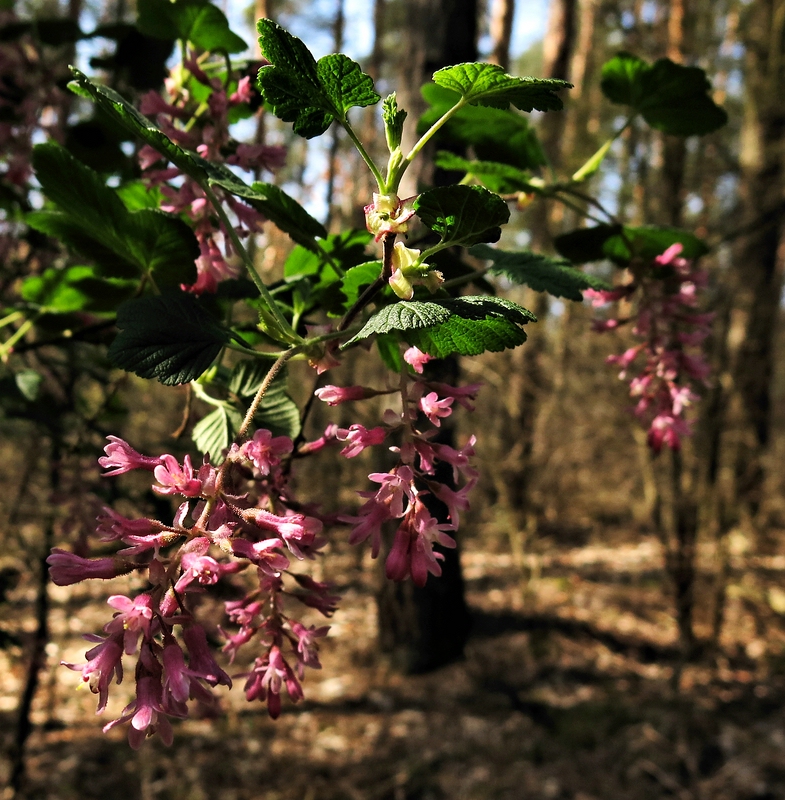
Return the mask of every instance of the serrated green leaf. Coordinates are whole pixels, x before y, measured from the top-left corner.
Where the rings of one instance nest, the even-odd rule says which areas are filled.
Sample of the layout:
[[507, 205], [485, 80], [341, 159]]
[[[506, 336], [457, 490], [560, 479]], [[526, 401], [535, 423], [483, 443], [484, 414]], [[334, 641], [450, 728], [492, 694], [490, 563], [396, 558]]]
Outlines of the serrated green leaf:
[[254, 424], [259, 428], [267, 428], [276, 436], [285, 435], [294, 440], [299, 434], [301, 429], [301, 421], [299, 409], [288, 393], [285, 373], [276, 377], [266, 393], [254, 418]]
[[247, 48], [244, 40], [231, 31], [226, 17], [221, 10], [206, 0], [177, 0], [173, 3], [168, 0], [137, 0], [138, 28], [145, 35], [163, 39], [179, 39], [190, 42], [198, 48], [209, 51], [224, 51], [230, 53], [242, 52]]
[[223, 462], [223, 453], [232, 443], [238, 432], [244, 416], [238, 411], [227, 404], [222, 404], [198, 422], [194, 427], [191, 435], [196, 446], [201, 453], [210, 456], [210, 461], [214, 466]]
[[93, 83], [78, 69], [70, 67], [74, 79], [69, 85], [72, 91], [93, 101], [114, 120], [155, 149], [183, 172], [201, 183], [206, 177], [204, 166], [205, 162], [197, 156], [185, 150], [171, 140], [150, 120], [139, 112], [119, 94], [108, 87]]
[[269, 370], [269, 364], [264, 363], [257, 359], [248, 359], [240, 362], [234, 367], [230, 376], [228, 387], [229, 392], [243, 399], [253, 397], [258, 390]]
[[25, 220], [31, 228], [58, 239], [71, 250], [78, 253], [95, 262], [97, 269], [104, 278], [139, 278], [139, 268], [135, 263], [117, 254], [110, 248], [97, 241], [77, 222], [67, 214], [59, 212], [38, 211], [25, 215]]
[[[182, 283], [193, 283], [196, 279], [195, 259], [199, 256], [199, 247], [192, 230], [183, 220], [156, 210], [146, 209], [130, 213], [115, 191], [105, 185], [103, 179], [94, 171], [77, 160], [59, 145], [51, 142], [34, 147], [33, 162], [37, 177], [46, 196], [58, 205], [65, 216], [54, 216], [45, 212], [31, 217], [31, 224], [52, 234], [59, 230], [62, 239], [87, 256], [99, 256], [103, 273], [115, 277], [131, 277], [126, 270], [128, 264], [136, 266], [136, 274], [151, 273], [160, 288], [175, 287]], [[119, 269], [112, 263], [119, 259]], [[99, 244], [98, 250], [91, 242]]]
[[220, 187], [242, 198], [256, 208], [296, 242], [311, 249], [318, 248], [312, 239], [326, 236], [326, 230], [301, 205], [282, 190], [270, 184], [255, 183], [250, 188], [230, 170], [222, 165], [212, 164], [195, 154], [188, 152], [172, 141], [148, 119], [142, 115], [113, 90], [92, 83], [80, 72], [72, 67], [75, 80], [79, 93], [91, 98], [114, 119], [155, 149], [182, 171], [200, 183], [206, 180], [211, 185]]
[[[465, 149], [471, 147], [478, 159], [504, 163], [525, 170], [534, 170], [546, 164], [546, 159], [536, 133], [525, 116], [511, 109], [501, 109], [479, 106], [464, 106], [458, 110], [438, 132], [437, 141]], [[434, 84], [426, 84], [421, 91], [424, 98], [431, 106], [418, 121], [418, 133], [422, 134], [455, 105], [459, 98], [457, 94]]]
[[414, 301], [402, 302], [383, 308], [369, 319], [361, 331], [342, 347], [347, 347], [371, 335], [398, 332], [404, 340], [435, 357], [443, 358], [454, 353], [465, 355], [477, 355], [487, 350], [497, 351], [523, 344], [527, 337], [521, 326], [537, 319], [530, 311], [510, 301], [494, 297], [467, 296], [445, 300], [428, 302]]
[[438, 70], [433, 76], [434, 83], [459, 95], [468, 103], [501, 108], [506, 108], [511, 104], [520, 110], [529, 112], [534, 111], [562, 110], [563, 104], [556, 91], [573, 86], [566, 81], [554, 79], [541, 79], [529, 77], [517, 77], [506, 74], [501, 66], [485, 63], [463, 63]]
[[650, 64], [629, 53], [620, 53], [603, 65], [601, 87], [604, 94], [613, 102], [629, 106], [643, 117], [650, 126], [669, 134], [681, 136], [704, 135], [717, 129], [727, 123], [727, 113], [710, 98], [711, 85], [702, 69], [680, 65], [664, 58]]
[[693, 259], [704, 255], [709, 251], [707, 245], [693, 234], [683, 230], [668, 227], [646, 226], [642, 227], [599, 225], [594, 227], [575, 230], [555, 238], [554, 244], [558, 252], [574, 263], [584, 263], [606, 259], [610, 259], [620, 266], [627, 266], [633, 257], [650, 260], [663, 253], [667, 248], [676, 243], [683, 244], [683, 257]]
[[307, 139], [323, 134], [335, 118], [342, 122], [350, 107], [374, 105], [381, 97], [374, 91], [372, 78], [363, 72], [358, 64], [342, 54], [327, 55], [317, 62], [302, 41], [271, 20], [265, 18], [258, 21], [259, 43], [262, 52], [271, 64], [259, 70], [257, 84], [268, 108], [283, 121], [292, 122], [295, 133]]
[[109, 358], [118, 366], [145, 378], [154, 378], [167, 385], [186, 383], [197, 378], [212, 364], [223, 346], [230, 341], [231, 333], [216, 322], [201, 306], [193, 295], [183, 292], [169, 292], [159, 296], [137, 298], [123, 304], [118, 310], [117, 324], [120, 331], [109, 349]]
[[440, 187], [422, 193], [415, 202], [414, 209], [423, 223], [441, 237], [442, 243], [467, 247], [482, 242], [497, 242], [501, 234], [500, 226], [507, 223], [510, 213], [507, 204], [502, 198], [482, 187], [457, 185], [456, 186]]
[[314, 218], [295, 200], [280, 188], [271, 184], [256, 182], [251, 186], [247, 185], [230, 170], [223, 165], [213, 164], [205, 161], [204, 165], [208, 176], [208, 181], [211, 186], [217, 186], [241, 198], [262, 213], [280, 229], [289, 235], [295, 242], [312, 251], [319, 252], [319, 245], [313, 240], [328, 236], [323, 225]]
[[509, 252], [500, 250], [484, 245], [477, 245], [469, 251], [472, 256], [493, 262], [494, 266], [488, 270], [493, 274], [503, 275], [515, 283], [527, 285], [535, 291], [546, 292], [556, 297], [563, 297], [576, 301], [583, 300], [582, 290], [589, 288], [610, 290], [611, 286], [601, 279], [587, 274], [573, 267], [569, 261], [527, 251]]

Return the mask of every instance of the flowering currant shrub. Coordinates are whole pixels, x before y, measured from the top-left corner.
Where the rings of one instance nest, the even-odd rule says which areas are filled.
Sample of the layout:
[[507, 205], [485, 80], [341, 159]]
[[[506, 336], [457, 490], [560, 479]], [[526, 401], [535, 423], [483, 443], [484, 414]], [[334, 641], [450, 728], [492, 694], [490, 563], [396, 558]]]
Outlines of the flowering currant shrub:
[[[624, 228], [612, 216], [592, 242], [612, 249], [596, 256], [573, 238], [556, 244], [571, 259], [491, 247], [521, 199], [538, 196], [594, 208], [581, 186], [596, 171], [611, 145], [607, 144], [569, 180], [550, 184], [537, 175], [544, 165], [542, 151], [522, 112], [560, 110], [564, 81], [510, 76], [495, 64], [461, 64], [440, 69], [424, 92], [431, 108], [416, 125], [420, 137], [408, 152], [401, 147], [407, 116], [392, 93], [381, 104], [388, 153], [387, 164], [377, 164], [352, 128], [350, 111], [381, 102], [370, 76], [344, 54], [314, 58], [304, 43], [267, 18], [257, 23], [264, 62], [254, 77], [226, 56], [242, 49], [217, 8], [209, 30], [194, 27], [187, 0], [170, 5], [164, 33], [181, 40], [182, 59], [165, 83], [165, 94], [147, 93], [136, 105], [75, 69], [70, 87], [140, 143], [141, 180], [113, 185], [54, 141], [36, 146], [32, 163], [47, 204], [35, 214], [34, 224], [89, 262], [78, 279], [87, 325], [101, 312], [118, 329], [107, 353], [117, 367], [167, 385], [189, 384], [192, 393], [212, 409], [191, 431], [194, 455], [142, 455], [126, 440], [111, 435], [99, 463], [110, 480], [124, 481], [126, 472], [148, 473], [153, 493], [173, 499], [171, 519], [129, 518], [106, 505], [94, 531], [106, 556], [91, 559], [59, 547], [48, 557], [52, 582], [61, 585], [134, 574], [137, 592], [111, 596], [104, 631], [91, 636], [84, 663], [70, 664], [106, 708], [110, 687], [131, 668], [137, 696], [105, 730], [126, 723], [133, 748], [157, 732], [166, 744], [173, 738], [171, 720], [187, 717], [190, 702], [212, 707], [214, 687], [242, 679], [247, 700], [262, 700], [273, 718], [281, 713], [283, 689], [293, 703], [302, 698], [306, 668], [320, 668], [319, 647], [329, 628], [311, 623], [309, 613], [330, 618], [339, 600], [330, 584], [315, 580], [299, 566], [320, 556], [329, 535], [347, 535], [351, 544], [369, 543], [372, 557], [384, 554], [386, 577], [422, 586], [440, 576], [444, 548], [451, 548], [477, 478], [473, 436], [456, 448], [439, 440], [437, 432], [458, 407], [472, 411], [481, 386], [454, 386], [432, 379], [428, 361], [518, 347], [535, 315], [509, 299], [471, 293], [491, 275], [578, 302], [588, 289], [601, 301], [642, 288], [637, 334], [645, 337], [646, 370], [636, 385], [642, 411], [670, 445], [691, 396], [681, 376], [703, 377], [699, 361], [685, 352], [699, 343], [701, 323], [692, 305], [697, 277], [677, 249], [693, 240], [681, 231]], [[339, 124], [371, 172], [377, 187], [365, 205], [366, 230], [328, 234], [321, 222], [275, 184], [243, 179], [280, 166], [286, 154], [280, 148], [235, 142], [231, 126], [258, 102], [307, 140]], [[703, 134], [723, 123], [723, 114], [707, 96], [708, 83], [679, 81], [686, 69], [667, 61], [628, 67], [629, 55], [606, 64], [603, 89], [610, 100], [629, 106], [629, 117], [679, 135]], [[361, 358], [380, 357], [391, 377], [381, 386], [322, 385], [314, 397], [331, 407], [386, 396], [388, 407], [373, 426], [332, 424], [310, 441], [305, 434], [312, 397], [300, 409], [287, 392], [286, 364], [301, 359], [321, 374], [339, 365], [345, 352], [360, 349]], [[395, 455], [389, 470], [370, 474], [355, 508], [327, 514], [314, 497], [298, 496], [289, 477], [300, 458], [356, 457], [369, 448], [385, 448]], [[400, 198], [401, 179], [428, 142], [456, 140], [483, 160], [440, 153], [436, 163], [464, 174], [461, 182]], [[295, 242], [281, 281], [267, 285], [252, 254], [262, 220], [273, 224]], [[573, 264], [607, 257], [634, 271], [644, 258], [661, 265], [619, 290]], [[38, 282], [28, 292], [29, 308], [56, 311], [73, 267], [63, 267], [54, 283]], [[224, 602], [225, 618], [220, 627], [208, 620], [202, 600], [210, 593]], [[239, 649], [253, 659], [247, 673], [229, 675]], [[677, 102], [692, 109], [686, 122], [666, 113]], [[210, 645], [220, 640], [224, 667]], [[140, 16], [141, 30], [160, 28]], [[620, 262], [614, 240], [628, 248]], [[512, 129], [521, 147], [509, 148]]]

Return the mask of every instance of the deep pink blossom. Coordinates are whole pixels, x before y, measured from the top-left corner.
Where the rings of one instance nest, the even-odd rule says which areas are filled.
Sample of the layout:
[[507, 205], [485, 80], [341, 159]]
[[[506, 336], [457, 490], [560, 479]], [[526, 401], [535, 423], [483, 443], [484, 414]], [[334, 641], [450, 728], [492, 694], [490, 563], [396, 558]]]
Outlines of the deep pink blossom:
[[356, 457], [367, 447], [381, 444], [387, 436], [387, 429], [383, 427], [376, 427], [370, 430], [359, 424], [353, 424], [347, 429], [339, 428], [337, 432], [337, 437], [339, 441], [343, 441], [347, 443], [345, 447], [341, 450], [341, 455], [349, 458]]
[[160, 485], [153, 485], [153, 490], [162, 495], [180, 494], [189, 497], [199, 497], [202, 491], [201, 481], [195, 476], [189, 455], [185, 456], [182, 468], [174, 456], [166, 454], [161, 457], [161, 463], [155, 468], [154, 473], [156, 479]]
[[104, 477], [122, 474], [135, 469], [155, 470], [163, 461], [160, 457], [147, 457], [140, 454], [125, 441], [115, 436], [108, 436], [109, 442], [104, 448], [106, 455], [98, 459], [99, 465], [109, 471], [104, 473]]
[[100, 643], [86, 652], [87, 663], [78, 665], [65, 662], [60, 662], [70, 669], [81, 672], [83, 681], [88, 684], [91, 692], [99, 695], [99, 700], [97, 713], [101, 713], [107, 705], [109, 687], [113, 676], [118, 684], [122, 682], [123, 674], [122, 664], [123, 644], [123, 633], [116, 633], [104, 639], [92, 635], [84, 638]]
[[58, 548], [54, 548], [46, 560], [49, 567], [50, 578], [55, 585], [64, 586], [71, 585], [87, 579], [110, 579], [130, 570], [113, 558], [87, 559]]
[[240, 448], [241, 455], [251, 461], [263, 476], [269, 475], [272, 470], [280, 464], [282, 456], [291, 452], [293, 448], [293, 441], [287, 436], [273, 437], [270, 431], [265, 429], [260, 429], [255, 432], [253, 437]]

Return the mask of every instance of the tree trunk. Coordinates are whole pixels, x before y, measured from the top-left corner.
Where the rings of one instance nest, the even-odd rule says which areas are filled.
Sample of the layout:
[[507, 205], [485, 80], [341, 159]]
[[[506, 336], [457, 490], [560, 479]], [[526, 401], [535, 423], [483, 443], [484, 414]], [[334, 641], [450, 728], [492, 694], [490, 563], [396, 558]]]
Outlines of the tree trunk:
[[[469, 634], [470, 618], [465, 599], [459, 549], [445, 551], [441, 578], [431, 577], [422, 589], [408, 581], [399, 585], [384, 580], [377, 597], [379, 616], [379, 640], [382, 651], [390, 655], [393, 666], [408, 673], [419, 673], [435, 669], [461, 657]], [[408, 51], [400, 81], [402, 105], [415, 120], [423, 108], [418, 91], [436, 69], [453, 64], [477, 60], [477, 0], [407, 0], [409, 28], [406, 32]], [[428, 378], [455, 385], [459, 381], [460, 370], [457, 358], [449, 358], [428, 366]], [[447, 522], [446, 508], [429, 497], [428, 507], [440, 522]], [[442, 425], [437, 441], [451, 445], [455, 442], [451, 425]], [[452, 481], [452, 469], [443, 464], [437, 472], [437, 479], [448, 484]], [[418, 187], [410, 181], [401, 191], [402, 196], [416, 193]]]

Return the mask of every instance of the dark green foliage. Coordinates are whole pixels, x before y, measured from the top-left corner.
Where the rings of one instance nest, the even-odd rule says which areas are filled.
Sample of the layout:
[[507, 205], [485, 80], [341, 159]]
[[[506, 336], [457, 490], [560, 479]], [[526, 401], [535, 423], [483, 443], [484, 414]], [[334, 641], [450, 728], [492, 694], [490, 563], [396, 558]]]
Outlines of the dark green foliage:
[[612, 288], [604, 281], [574, 268], [569, 261], [528, 251], [510, 252], [495, 249], [485, 245], [477, 245], [470, 250], [470, 255], [494, 262], [489, 272], [493, 274], [503, 275], [514, 283], [527, 285], [536, 291], [545, 292], [557, 297], [563, 297], [576, 301], [583, 300], [582, 290], [589, 288], [598, 289], [607, 289]]
[[138, 298], [125, 303], [118, 309], [117, 324], [120, 331], [109, 349], [109, 358], [119, 367], [145, 378], [156, 379], [167, 385], [186, 383], [197, 378], [208, 369], [232, 334], [215, 321], [201, 306], [193, 295], [182, 292], [169, 292], [159, 296]]
[[275, 115], [284, 121], [293, 123], [294, 132], [305, 138], [312, 138], [322, 134], [334, 120], [343, 121], [349, 108], [373, 105], [382, 98], [374, 91], [372, 78], [363, 72], [358, 64], [342, 54], [328, 55], [316, 61], [303, 42], [269, 19], [260, 19], [257, 24], [261, 52], [272, 64], [259, 69], [258, 86], [267, 105]]
[[709, 94], [711, 86], [704, 71], [697, 67], [685, 67], [667, 59], [660, 59], [651, 64], [629, 53], [621, 53], [603, 65], [601, 89], [612, 102], [629, 106], [636, 112], [640, 113], [650, 126], [666, 133], [680, 136], [705, 135], [727, 124], [727, 113], [713, 102]]

